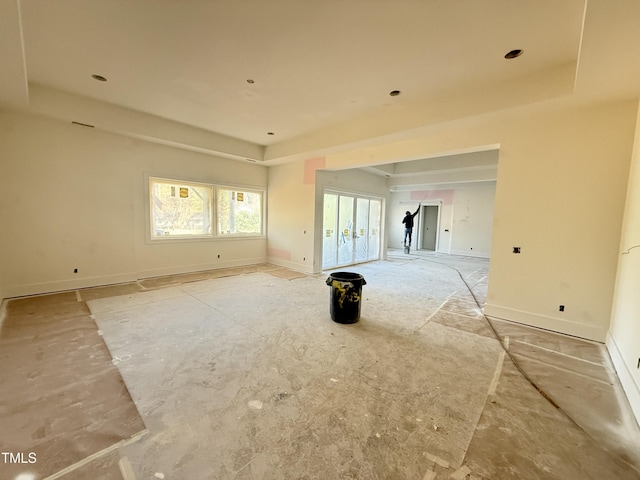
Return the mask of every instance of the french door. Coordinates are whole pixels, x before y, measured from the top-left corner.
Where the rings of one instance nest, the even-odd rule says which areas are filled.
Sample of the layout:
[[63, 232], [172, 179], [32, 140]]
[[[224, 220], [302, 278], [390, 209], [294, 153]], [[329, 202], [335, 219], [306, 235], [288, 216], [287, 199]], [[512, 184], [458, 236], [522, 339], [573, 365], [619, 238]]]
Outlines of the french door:
[[324, 196], [323, 245], [323, 270], [335, 267], [379, 259], [380, 255], [381, 235], [380, 229], [381, 221], [382, 201], [379, 199], [363, 197], [347, 194], [326, 192]]

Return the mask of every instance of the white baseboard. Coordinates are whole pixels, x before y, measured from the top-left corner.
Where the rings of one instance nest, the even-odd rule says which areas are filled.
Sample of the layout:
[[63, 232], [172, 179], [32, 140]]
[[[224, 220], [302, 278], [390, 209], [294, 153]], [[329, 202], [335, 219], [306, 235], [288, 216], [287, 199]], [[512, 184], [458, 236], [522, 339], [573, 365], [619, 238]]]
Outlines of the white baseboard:
[[221, 261], [212, 263], [177, 266], [142, 270], [137, 272], [128, 272], [120, 274], [78, 278], [12, 286], [5, 287], [0, 291], [3, 299], [33, 295], [46, 294], [92, 287], [132, 282], [142, 279], [163, 276], [198, 272], [202, 271], [243, 266], [266, 263], [266, 257], [259, 257], [228, 261]]
[[635, 417], [637, 423], [640, 425], [640, 387], [635, 381], [630, 369], [632, 367], [625, 363], [624, 358], [617, 345], [614, 338], [607, 333], [606, 344], [612, 362]]
[[290, 269], [299, 272], [307, 274], [313, 274], [313, 266], [308, 265], [294, 262], [275, 257], [268, 257], [266, 261], [270, 264]]
[[97, 286], [108, 285], [130, 282], [137, 280], [135, 272], [129, 272], [121, 274], [81, 278], [66, 280], [62, 280], [20, 285], [5, 287], [2, 292], [5, 298], [10, 298], [59, 292]]
[[214, 262], [199, 264], [185, 265], [165, 267], [141, 270], [137, 272], [137, 279], [142, 279], [173, 275], [177, 275], [225, 268], [229, 268], [266, 263], [266, 257], [257, 257], [253, 258], [247, 258], [235, 260], [222, 260]]
[[484, 313], [488, 316], [511, 321], [569, 335], [578, 337], [602, 343], [605, 342], [607, 331], [605, 327], [594, 326], [555, 317], [549, 317], [533, 313], [490, 304], [485, 304]]
[[473, 257], [484, 258], [490, 258], [490, 252], [483, 252], [479, 251], [475, 252], [470, 250], [471, 251], [464, 251], [450, 250], [448, 251], [438, 251], [438, 253], [444, 253], [453, 255]]

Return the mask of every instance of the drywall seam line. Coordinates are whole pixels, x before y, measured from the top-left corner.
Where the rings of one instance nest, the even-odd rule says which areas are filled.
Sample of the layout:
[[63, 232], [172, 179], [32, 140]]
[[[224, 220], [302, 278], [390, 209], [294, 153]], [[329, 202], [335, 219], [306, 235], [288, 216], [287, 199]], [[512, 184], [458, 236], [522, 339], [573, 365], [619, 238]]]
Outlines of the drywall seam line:
[[499, 354], [498, 360], [494, 374], [489, 387], [488, 394], [490, 396], [494, 396], [496, 392], [497, 387], [503, 367], [503, 366], [506, 353], [503, 349]]
[[121, 447], [139, 440], [143, 436], [147, 434], [149, 430], [145, 429], [128, 439], [124, 439], [79, 461], [47, 477], [42, 480], [54, 480], [60, 478], [69, 473], [76, 470], [92, 461], [116, 450]]
[[523, 357], [535, 363], [541, 364], [552, 368], [584, 378], [589, 380], [609, 386], [613, 385], [608, 381], [602, 380], [588, 375], [579, 373], [568, 369], [551, 364], [542, 361], [526, 355], [521, 353], [514, 352], [510, 353], [514, 356], [518, 356]]
[[449, 300], [448, 297], [425, 321], [422, 326], [421, 326], [414, 331], [414, 334], [418, 332], [427, 325], [430, 321], [442, 308]]
[[515, 340], [513, 341], [542, 350], [559, 355], [563, 356], [593, 365], [600, 367], [603, 367], [602, 363], [595, 362], [584, 359], [550, 349], [540, 346], [519, 340]]
[[130, 462], [126, 456], [120, 459], [118, 463], [121, 473], [123, 480], [136, 480], [135, 473], [134, 473]]

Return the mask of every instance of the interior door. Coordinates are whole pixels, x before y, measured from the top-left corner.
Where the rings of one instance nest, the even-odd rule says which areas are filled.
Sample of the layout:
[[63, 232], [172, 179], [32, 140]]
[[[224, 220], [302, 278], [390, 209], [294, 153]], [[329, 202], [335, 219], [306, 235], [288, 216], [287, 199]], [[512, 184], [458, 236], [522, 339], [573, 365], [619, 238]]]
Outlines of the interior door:
[[436, 250], [437, 240], [437, 231], [439, 207], [437, 206], [422, 206], [422, 219], [423, 223], [422, 234], [422, 249], [434, 251]]

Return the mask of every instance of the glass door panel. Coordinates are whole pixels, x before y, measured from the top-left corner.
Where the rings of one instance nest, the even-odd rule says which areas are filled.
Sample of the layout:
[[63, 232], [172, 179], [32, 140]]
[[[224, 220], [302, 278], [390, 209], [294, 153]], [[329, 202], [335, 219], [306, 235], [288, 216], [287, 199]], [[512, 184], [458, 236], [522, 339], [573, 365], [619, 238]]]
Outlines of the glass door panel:
[[323, 233], [322, 256], [322, 268], [327, 269], [362, 262], [379, 259], [381, 242], [381, 219], [382, 201], [378, 199], [372, 199], [334, 193], [325, 193], [323, 207]]
[[369, 199], [361, 198], [357, 198], [356, 221], [354, 232], [355, 244], [355, 262], [361, 262], [368, 260], [369, 237], [368, 233], [369, 229]]
[[354, 197], [339, 195], [339, 204], [338, 225], [340, 229], [338, 243], [338, 265], [345, 265], [353, 263], [354, 253], [353, 228], [354, 206]]
[[381, 201], [376, 199], [370, 199], [369, 218], [368, 245], [368, 253], [367, 260], [379, 260], [381, 242], [380, 235], [381, 213]]
[[338, 240], [339, 234], [337, 226], [338, 224], [338, 195], [325, 193], [323, 207], [324, 211], [323, 228], [323, 248], [322, 261], [323, 269], [334, 268], [337, 264]]

